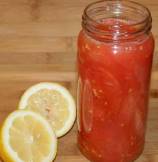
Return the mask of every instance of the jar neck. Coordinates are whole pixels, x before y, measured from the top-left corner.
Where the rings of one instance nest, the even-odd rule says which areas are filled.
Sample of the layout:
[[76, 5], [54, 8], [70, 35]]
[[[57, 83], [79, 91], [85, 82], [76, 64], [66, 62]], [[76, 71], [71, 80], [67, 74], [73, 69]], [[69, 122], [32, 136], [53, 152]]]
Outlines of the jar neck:
[[98, 40], [107, 42], [120, 41], [128, 41], [134, 39], [135, 39], [149, 33], [151, 29], [152, 25], [152, 19], [150, 11], [145, 7], [140, 4], [134, 2], [128, 1], [109, 0], [105, 0], [97, 2], [89, 4], [84, 11], [84, 13], [82, 19], [82, 26], [86, 33], [90, 36]]

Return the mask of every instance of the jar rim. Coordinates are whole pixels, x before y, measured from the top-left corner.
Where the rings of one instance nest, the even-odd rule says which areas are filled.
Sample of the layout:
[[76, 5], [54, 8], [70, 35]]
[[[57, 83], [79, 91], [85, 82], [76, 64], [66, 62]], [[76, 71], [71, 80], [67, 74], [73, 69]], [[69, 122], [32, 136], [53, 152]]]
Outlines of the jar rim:
[[136, 5], [140, 7], [145, 10], [148, 14], [148, 16], [146, 16], [146, 18], [141, 21], [136, 23], [132, 23], [131, 25], [135, 25], [140, 24], [144, 22], [150, 18], [151, 17], [151, 13], [149, 9], [145, 6], [144, 5], [134, 1], [128, 0], [129, 1], [125, 0], [120, 0], [122, 1], [118, 0], [120, 1], [116, 0], [98, 0], [100, 1], [93, 2], [88, 5], [87, 6], [84, 10], [84, 13], [87, 17], [89, 19], [92, 21], [95, 21], [97, 23], [94, 19], [89, 16], [87, 12], [89, 8], [93, 6], [94, 5], [104, 2], [117, 2], [118, 3], [119, 2], [128, 3]]
[[[141, 4], [130, 0], [101, 0], [99, 1], [93, 2], [88, 5], [84, 10], [84, 12], [82, 18], [82, 25], [86, 30], [87, 31], [92, 34], [92, 33], [96, 33], [94, 34], [101, 32], [99, 33], [108, 35], [112, 34], [108, 32], [106, 33], [103, 31], [97, 31], [99, 30], [95, 28], [96, 26], [101, 24], [99, 21], [95, 20], [91, 14], [89, 13], [90, 9], [95, 11], [96, 10], [97, 12], [97, 8], [99, 8], [101, 11], [101, 6], [103, 8], [102, 9], [106, 9], [104, 8], [107, 7], [108, 4], [113, 5], [114, 5], [114, 9], [115, 11], [116, 7], [123, 7], [119, 9], [122, 9], [126, 7], [126, 10], [131, 10], [131, 13], [137, 11], [137, 14], [141, 17], [139, 21], [131, 21], [130, 24], [127, 25], [131, 27], [139, 26], [139, 30], [137, 30], [129, 34], [135, 34], [139, 35], [143, 33], [149, 32], [151, 28], [152, 24], [152, 19], [150, 10], [148, 8]], [[120, 36], [126, 34], [120, 32]], [[102, 5], [98, 7], [96, 6], [98, 5]], [[108, 12], [112, 12], [111, 10]], [[117, 18], [119, 19], [119, 15]], [[115, 18], [116, 20], [116, 17], [114, 17]], [[123, 18], [122, 20], [124, 20]]]

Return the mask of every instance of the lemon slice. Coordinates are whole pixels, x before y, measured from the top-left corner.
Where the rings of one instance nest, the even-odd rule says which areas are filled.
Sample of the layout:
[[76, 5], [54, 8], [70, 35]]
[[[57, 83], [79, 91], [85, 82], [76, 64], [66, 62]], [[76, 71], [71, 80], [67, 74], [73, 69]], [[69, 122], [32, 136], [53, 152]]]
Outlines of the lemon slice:
[[52, 128], [45, 118], [44, 118], [39, 114], [34, 112], [21, 110], [19, 110], [10, 114], [5, 121], [2, 127], [1, 133], [0, 136], [0, 147], [1, 151], [0, 152], [1, 156], [5, 162], [52, 162], [54, 159], [56, 155], [57, 149], [57, 139], [55, 134]]
[[60, 137], [66, 134], [71, 128], [72, 127], [76, 117], [76, 110], [75, 103], [73, 98], [67, 89], [60, 85], [56, 83], [51, 83], [43, 82], [45, 83], [40, 83], [33, 86], [27, 90], [26, 91], [23, 95], [20, 101], [19, 105], [19, 109], [26, 109], [34, 111], [39, 113], [45, 117], [49, 122], [52, 126], [52, 127], [55, 131], [57, 137]]

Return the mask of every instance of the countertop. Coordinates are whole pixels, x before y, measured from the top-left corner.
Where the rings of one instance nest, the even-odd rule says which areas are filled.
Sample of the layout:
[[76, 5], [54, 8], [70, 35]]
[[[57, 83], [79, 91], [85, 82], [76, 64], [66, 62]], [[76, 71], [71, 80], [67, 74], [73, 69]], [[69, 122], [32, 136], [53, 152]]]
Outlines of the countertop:
[[[7, 114], [16, 109], [20, 97], [28, 87], [36, 83], [44, 81], [49, 81], [58, 82], [67, 87], [75, 97], [76, 79], [76, 71], [75, 67], [76, 53], [76, 41], [77, 35], [81, 27], [81, 17], [83, 9], [87, 4], [94, 0], [0, 0], [0, 120], [1, 124]], [[156, 46], [153, 67], [151, 85], [149, 110], [148, 127], [147, 132], [145, 149], [143, 155], [135, 162], [158, 162], [158, 48], [157, 44], [158, 36], [158, 0], [139, 0], [139, 2], [147, 6], [151, 11], [153, 18], [153, 28], [152, 30], [156, 40]], [[76, 136], [77, 128], [75, 124], [72, 130], [64, 137], [59, 140], [58, 155], [55, 162], [89, 162], [81, 154], [78, 149], [76, 143]]]

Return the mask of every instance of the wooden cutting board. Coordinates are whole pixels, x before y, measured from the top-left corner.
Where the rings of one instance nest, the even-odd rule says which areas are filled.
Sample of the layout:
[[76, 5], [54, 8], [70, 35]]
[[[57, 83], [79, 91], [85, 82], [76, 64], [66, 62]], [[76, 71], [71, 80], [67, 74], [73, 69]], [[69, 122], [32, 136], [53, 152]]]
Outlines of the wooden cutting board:
[[[75, 66], [76, 54], [76, 39], [80, 28], [82, 9], [93, 0], [13, 0], [0, 0], [0, 124], [8, 114], [16, 108], [20, 97], [28, 87], [38, 82], [47, 81], [59, 82], [68, 88], [75, 97], [76, 89], [76, 70]], [[151, 86], [148, 125], [145, 149], [143, 155], [135, 162], [158, 162], [158, 49], [156, 45], [153, 67]], [[55, 162], [89, 162], [81, 154], [77, 148], [76, 139], [77, 127], [76, 129], [76, 123], [72, 130], [64, 137], [59, 140], [58, 155]], [[153, 33], [154, 33], [157, 46], [158, 30], [158, 0], [140, 0], [139, 2], [149, 7], [153, 16]]]

